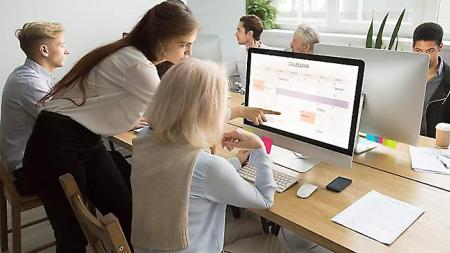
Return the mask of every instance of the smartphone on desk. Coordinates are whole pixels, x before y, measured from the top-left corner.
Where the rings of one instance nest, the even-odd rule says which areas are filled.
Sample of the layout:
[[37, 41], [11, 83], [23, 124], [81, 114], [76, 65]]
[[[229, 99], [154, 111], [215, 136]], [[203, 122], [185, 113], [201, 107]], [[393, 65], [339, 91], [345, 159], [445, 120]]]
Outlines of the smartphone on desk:
[[336, 178], [326, 186], [326, 189], [336, 192], [340, 192], [346, 188], [346, 187], [352, 183], [352, 180], [347, 178], [342, 177], [338, 177]]

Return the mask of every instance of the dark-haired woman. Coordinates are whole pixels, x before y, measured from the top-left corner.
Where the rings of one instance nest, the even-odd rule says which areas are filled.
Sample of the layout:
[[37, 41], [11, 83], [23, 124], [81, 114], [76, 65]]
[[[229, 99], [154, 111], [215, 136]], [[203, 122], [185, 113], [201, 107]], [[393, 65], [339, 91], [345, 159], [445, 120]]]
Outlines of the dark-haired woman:
[[150, 9], [127, 36], [115, 42], [98, 48], [85, 55], [53, 88], [48, 95], [41, 100], [45, 107], [38, 117], [32, 134], [28, 142], [24, 158], [25, 178], [38, 193], [42, 200], [55, 235], [57, 252], [85, 252], [86, 241], [62, 189], [59, 184], [58, 177], [66, 173], [72, 173], [84, 197], [90, 200], [104, 214], [111, 212], [117, 216], [128, 240], [130, 243], [132, 206], [131, 194], [113, 161], [103, 146], [101, 139], [102, 135], [111, 136], [131, 129], [139, 119], [150, 102], [160, 81], [155, 65], [167, 60], [175, 63], [191, 55], [191, 46], [195, 39], [199, 26], [189, 9], [181, 1], [166, 1]]

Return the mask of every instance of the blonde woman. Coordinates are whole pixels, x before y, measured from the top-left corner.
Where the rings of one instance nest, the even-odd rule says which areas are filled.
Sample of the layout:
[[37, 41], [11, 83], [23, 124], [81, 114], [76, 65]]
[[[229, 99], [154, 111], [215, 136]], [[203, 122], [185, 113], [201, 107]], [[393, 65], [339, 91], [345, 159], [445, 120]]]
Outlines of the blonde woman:
[[[247, 208], [264, 209], [273, 206], [276, 185], [273, 179], [270, 160], [259, 137], [254, 134], [239, 129], [222, 135], [227, 99], [227, 86], [224, 71], [215, 64], [192, 59], [175, 65], [165, 74], [157, 90], [153, 104], [147, 115], [151, 124], [149, 129], [133, 141], [132, 181], [133, 203], [132, 240], [136, 252], [222, 252], [223, 248], [226, 204]], [[246, 159], [245, 155], [232, 159], [231, 163], [223, 158], [209, 153], [204, 149], [220, 142], [228, 149], [239, 148], [250, 150], [250, 163], [257, 168], [255, 185], [250, 184], [241, 178], [236, 171]], [[244, 245], [251, 245], [253, 252], [277, 252], [279, 249], [274, 236], [260, 236], [244, 240]], [[238, 246], [230, 246], [235, 253]], [[266, 248], [269, 243], [273, 248]]]

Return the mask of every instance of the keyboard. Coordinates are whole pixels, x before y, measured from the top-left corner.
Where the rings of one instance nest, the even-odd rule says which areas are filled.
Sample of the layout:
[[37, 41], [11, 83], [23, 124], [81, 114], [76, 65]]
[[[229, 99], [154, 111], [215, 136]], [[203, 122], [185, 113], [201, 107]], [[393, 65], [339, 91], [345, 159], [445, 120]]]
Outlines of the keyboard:
[[[299, 173], [295, 172], [274, 163], [272, 169], [274, 179], [277, 185], [276, 191], [280, 193], [284, 192], [287, 189], [298, 181]], [[238, 170], [238, 174], [244, 179], [251, 182], [255, 183], [256, 172], [256, 168], [250, 165], [245, 165], [242, 169]]]

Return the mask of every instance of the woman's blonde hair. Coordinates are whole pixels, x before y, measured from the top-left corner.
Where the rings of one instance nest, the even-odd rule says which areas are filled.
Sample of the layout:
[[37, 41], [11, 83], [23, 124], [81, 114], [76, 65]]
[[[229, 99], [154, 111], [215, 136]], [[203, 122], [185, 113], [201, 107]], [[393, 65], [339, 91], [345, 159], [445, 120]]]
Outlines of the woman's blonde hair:
[[21, 49], [23, 50], [28, 57], [33, 57], [35, 53], [33, 49], [37, 43], [42, 43], [44, 40], [54, 38], [60, 33], [65, 30], [62, 24], [54, 22], [31, 22], [29, 23], [25, 23], [21, 29], [17, 29], [15, 34], [19, 41]]
[[214, 145], [220, 140], [223, 129], [228, 89], [224, 70], [216, 64], [212, 62], [195, 59], [189, 59], [173, 66], [163, 77], [155, 95], [155, 98], [150, 106], [147, 116], [153, 130], [153, 134], [164, 143], [173, 143], [181, 141], [186, 141], [196, 147], [208, 147]]

